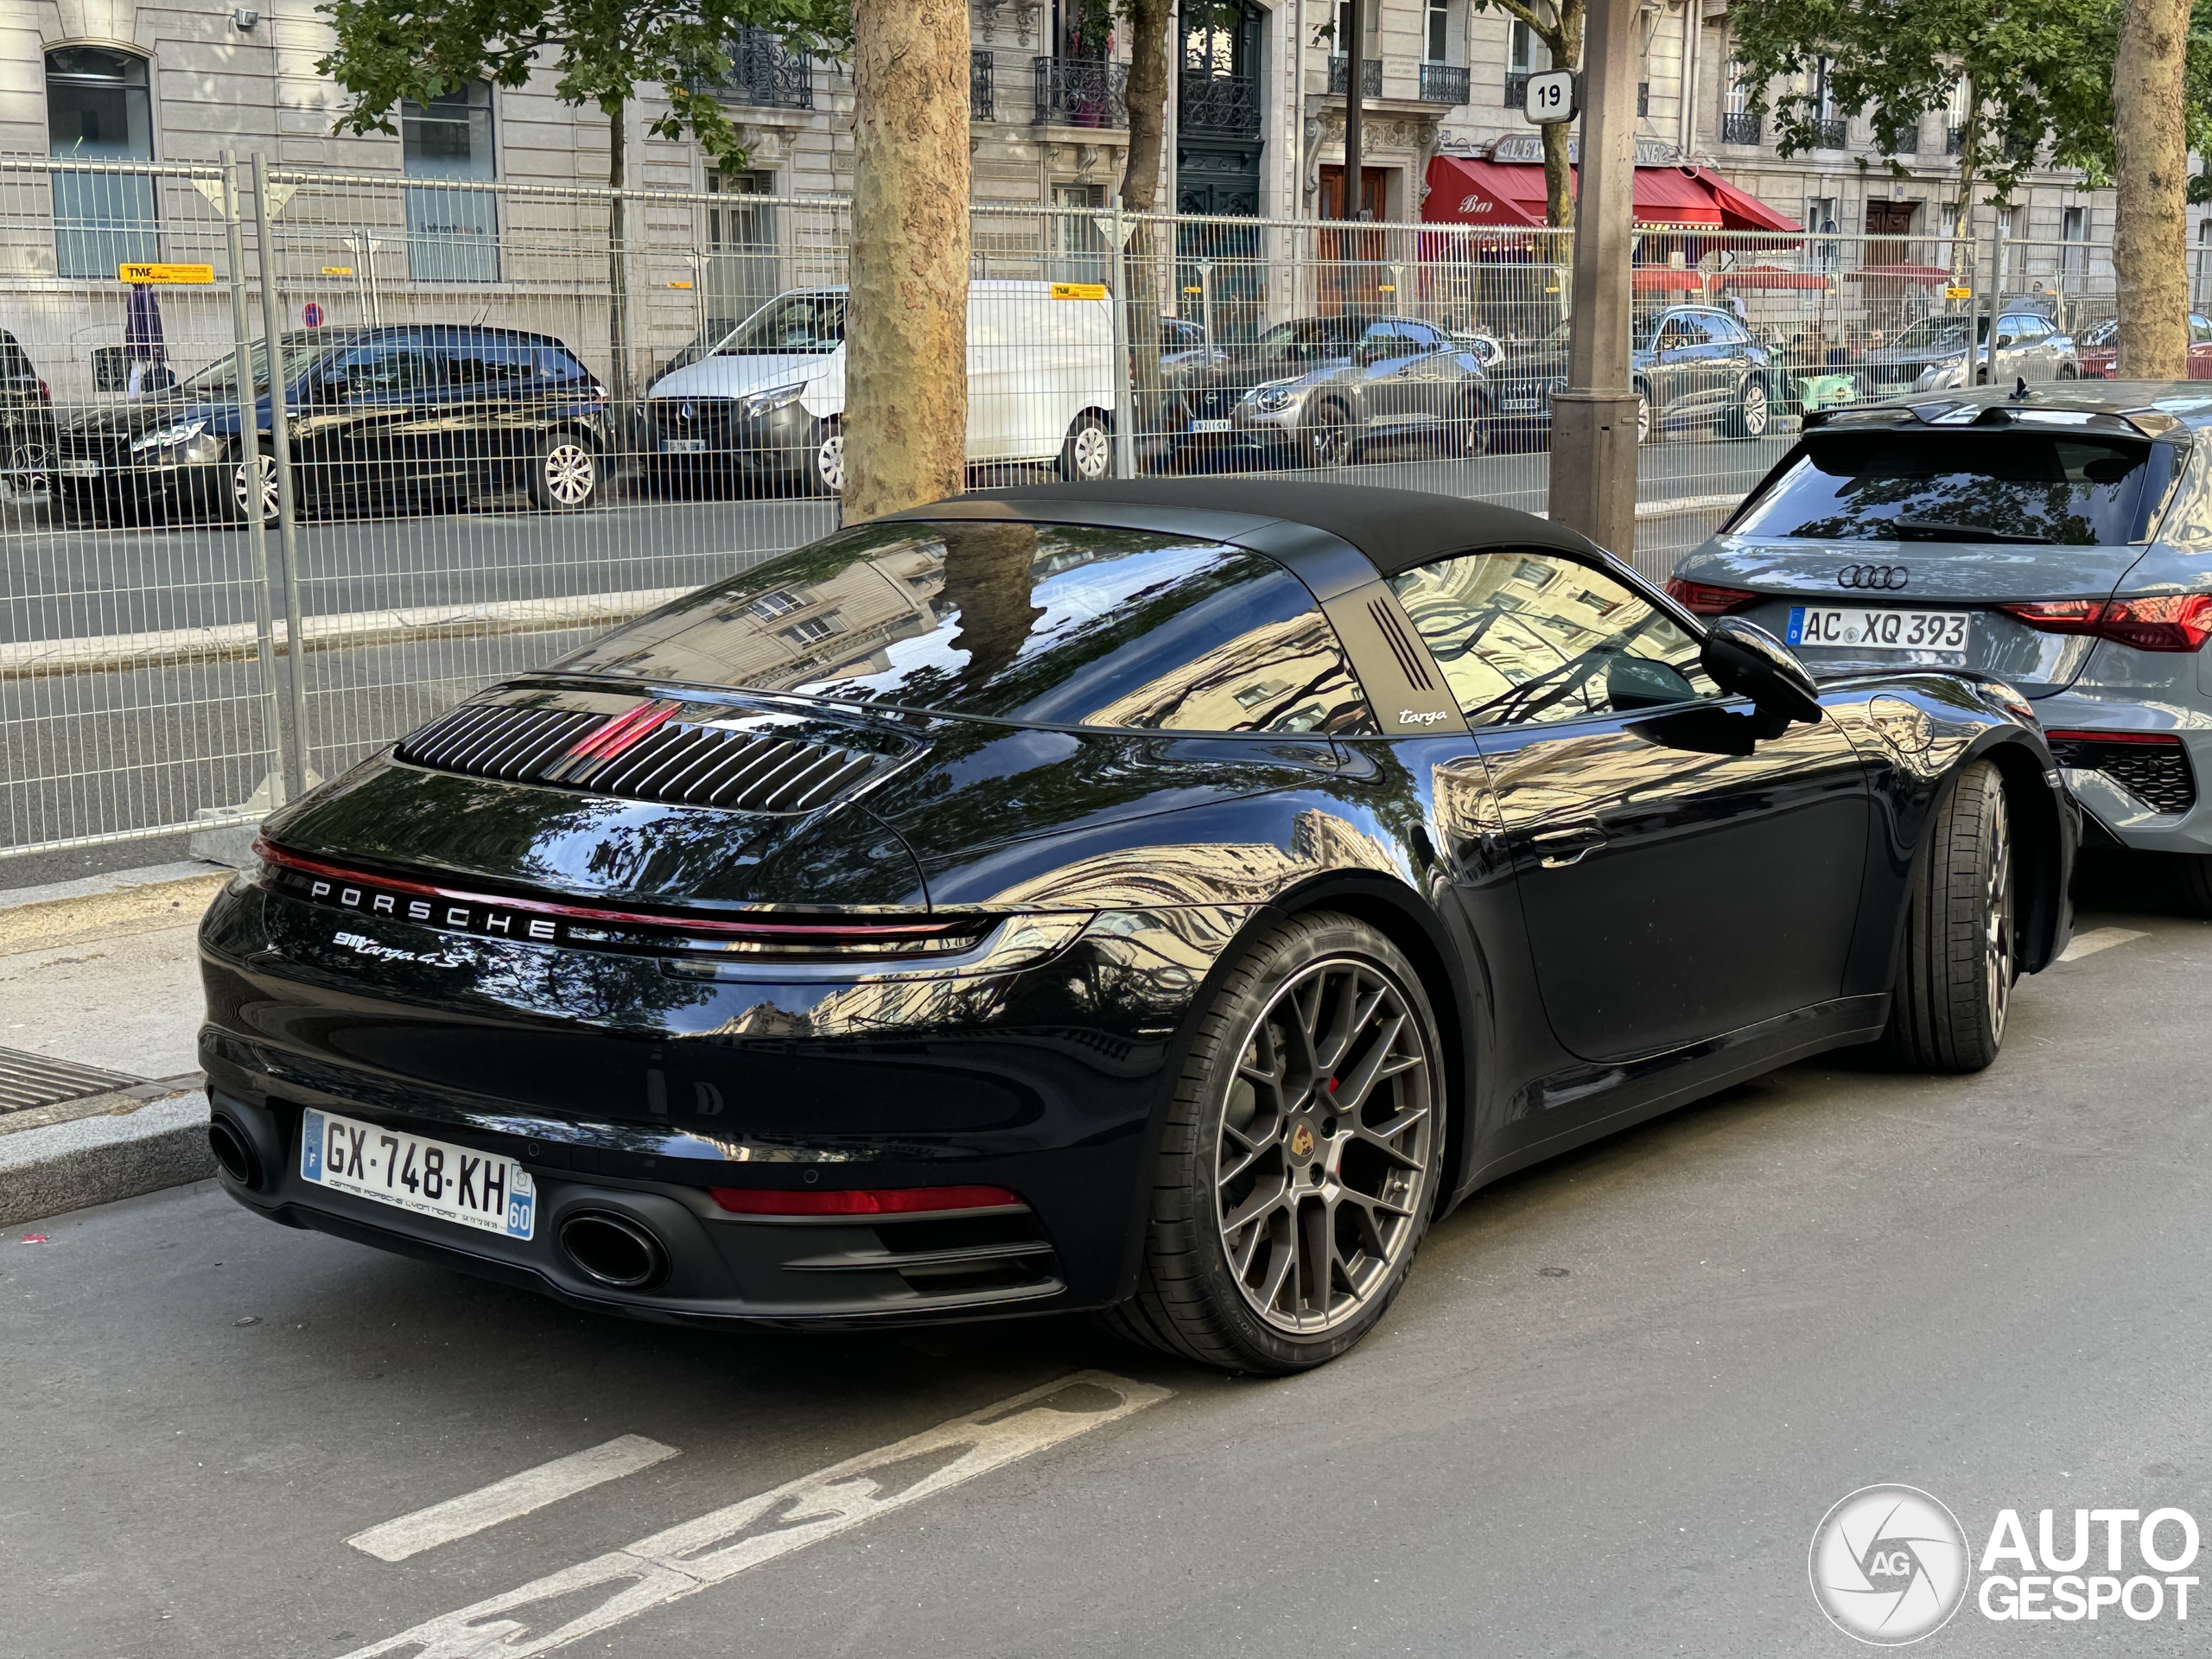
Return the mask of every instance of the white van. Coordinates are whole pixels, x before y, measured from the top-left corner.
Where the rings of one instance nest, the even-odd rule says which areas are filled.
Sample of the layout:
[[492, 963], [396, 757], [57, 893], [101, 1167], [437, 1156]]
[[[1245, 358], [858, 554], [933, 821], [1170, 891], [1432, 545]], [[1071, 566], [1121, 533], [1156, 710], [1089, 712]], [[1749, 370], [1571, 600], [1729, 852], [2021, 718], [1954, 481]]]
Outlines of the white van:
[[[653, 474], [672, 480], [688, 473], [798, 485], [835, 493], [843, 484], [844, 325], [847, 289], [839, 286], [792, 290], [778, 296], [736, 327], [710, 353], [661, 376], [647, 391], [645, 435]], [[1047, 282], [994, 279], [970, 283], [967, 325], [968, 458], [970, 462], [1056, 462], [1066, 479], [1096, 480], [1111, 472], [1115, 371], [1110, 299], [1056, 299]]]

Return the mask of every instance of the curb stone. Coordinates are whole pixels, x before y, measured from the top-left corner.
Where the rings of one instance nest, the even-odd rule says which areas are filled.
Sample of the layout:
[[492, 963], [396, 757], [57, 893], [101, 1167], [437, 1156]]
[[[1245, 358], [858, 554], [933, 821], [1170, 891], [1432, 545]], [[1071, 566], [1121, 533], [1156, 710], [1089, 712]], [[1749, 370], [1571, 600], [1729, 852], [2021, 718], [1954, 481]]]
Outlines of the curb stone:
[[0, 1227], [212, 1178], [217, 1171], [206, 1137], [210, 1109], [205, 1091], [196, 1090], [149, 1103], [0, 1135]]

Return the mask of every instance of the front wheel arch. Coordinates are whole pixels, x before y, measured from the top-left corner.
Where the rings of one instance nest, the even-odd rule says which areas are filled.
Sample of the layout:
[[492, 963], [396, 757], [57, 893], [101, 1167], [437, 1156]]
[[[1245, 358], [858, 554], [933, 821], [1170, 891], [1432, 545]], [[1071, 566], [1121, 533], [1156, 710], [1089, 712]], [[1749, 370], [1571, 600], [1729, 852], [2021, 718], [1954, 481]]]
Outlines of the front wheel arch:
[[1988, 759], [1999, 767], [2012, 821], [2016, 855], [2020, 865], [2017, 890], [2020, 906], [2016, 948], [2022, 976], [2047, 968], [2057, 954], [2060, 927], [2069, 903], [2064, 878], [2060, 797], [2045, 781], [2043, 762], [2024, 742], [2000, 739], [1969, 754], [1955, 771], [1946, 788], [1955, 788], [1957, 777], [1974, 759]]

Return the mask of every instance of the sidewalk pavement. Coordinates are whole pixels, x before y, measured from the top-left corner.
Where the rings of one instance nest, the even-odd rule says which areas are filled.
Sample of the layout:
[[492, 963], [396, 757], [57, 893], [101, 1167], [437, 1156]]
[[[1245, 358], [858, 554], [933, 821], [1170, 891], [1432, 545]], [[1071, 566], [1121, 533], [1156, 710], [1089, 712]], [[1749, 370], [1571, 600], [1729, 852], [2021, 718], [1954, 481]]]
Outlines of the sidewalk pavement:
[[0, 889], [0, 1226], [210, 1177], [214, 1171], [205, 1138], [208, 1109], [196, 1067], [195, 1042], [201, 1004], [194, 944], [199, 918], [229, 874], [204, 863], [176, 863], [35, 887]]

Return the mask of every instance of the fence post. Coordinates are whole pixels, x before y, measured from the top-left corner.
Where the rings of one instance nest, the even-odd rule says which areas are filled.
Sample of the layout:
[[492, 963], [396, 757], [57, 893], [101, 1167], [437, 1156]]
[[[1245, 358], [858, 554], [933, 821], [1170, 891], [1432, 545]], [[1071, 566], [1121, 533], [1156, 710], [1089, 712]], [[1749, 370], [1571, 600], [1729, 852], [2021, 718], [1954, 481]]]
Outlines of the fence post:
[[304, 698], [304, 642], [300, 607], [295, 488], [290, 461], [284, 378], [283, 308], [279, 289], [279, 272], [270, 207], [267, 157], [258, 153], [253, 156], [254, 194], [264, 333], [270, 360], [270, 442], [279, 493], [279, 524], [288, 655], [287, 693], [294, 740], [285, 753], [287, 798], [294, 800], [305, 792], [309, 741]]
[[[255, 608], [256, 642], [268, 728], [277, 751], [279, 773], [289, 779], [292, 770], [286, 758], [293, 740], [278, 694], [266, 531], [257, 505], [260, 486], [257, 466], [257, 410], [242, 240], [238, 169], [235, 150], [220, 152], [239, 433], [240, 465], [248, 493], [245, 514]], [[280, 779], [271, 779], [270, 806], [279, 805], [291, 796]]]
[[1112, 341], [1116, 367], [1115, 391], [1115, 476], [1126, 479], [1135, 476], [1135, 453], [1132, 428], [1135, 416], [1130, 387], [1131, 365], [1128, 315], [1130, 287], [1128, 252], [1128, 228], [1125, 220], [1122, 195], [1117, 192], [1110, 201], [1110, 218], [1116, 278], [1112, 296]]

